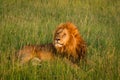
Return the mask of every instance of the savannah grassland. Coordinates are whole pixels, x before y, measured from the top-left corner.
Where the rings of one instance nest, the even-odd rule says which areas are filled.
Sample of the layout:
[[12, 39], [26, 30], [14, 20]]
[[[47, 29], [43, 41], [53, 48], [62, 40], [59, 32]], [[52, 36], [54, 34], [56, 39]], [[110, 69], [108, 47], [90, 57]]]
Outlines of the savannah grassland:
[[[120, 1], [118, 0], [0, 0], [0, 80], [120, 80]], [[40, 66], [34, 66], [30, 64], [26, 64], [26, 65], [20, 67], [14, 60], [14, 53], [25, 45], [30, 44], [46, 44], [53, 41], [52, 40], [53, 32], [58, 25], [63, 22], [67, 22], [68, 21], [73, 22], [78, 28], [82, 36], [85, 40], [87, 44], [87, 59], [89, 60], [89, 64], [85, 64], [81, 62], [80, 63], [79, 68], [76, 68], [72, 67], [64, 61], [64, 59], [59, 58], [53, 61], [46, 62], [42, 62]]]

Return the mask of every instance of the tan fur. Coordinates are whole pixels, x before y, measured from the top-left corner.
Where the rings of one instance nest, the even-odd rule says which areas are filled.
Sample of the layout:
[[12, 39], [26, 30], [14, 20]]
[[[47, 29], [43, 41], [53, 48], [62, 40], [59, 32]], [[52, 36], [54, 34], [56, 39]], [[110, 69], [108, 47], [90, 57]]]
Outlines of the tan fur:
[[[79, 32], [76, 26], [73, 24], [69, 22], [61, 24], [57, 27], [57, 28], [54, 35], [54, 42], [55, 48], [58, 50], [56, 51], [62, 55], [66, 55], [65, 56], [67, 55], [68, 57], [72, 57], [73, 62], [74, 61], [82, 59], [84, 59], [86, 52], [86, 45], [85, 41], [84, 41], [79, 33]], [[57, 44], [57, 40], [59, 40], [58, 42]], [[65, 35], [66, 33], [66, 37]]]
[[54, 47], [52, 43], [44, 45], [31, 45], [25, 46], [20, 50], [18, 51], [17, 56], [18, 59], [21, 64], [23, 64], [35, 58], [37, 58], [41, 61], [46, 61], [47, 60], [48, 61], [54, 59], [54, 55], [55, 51]]

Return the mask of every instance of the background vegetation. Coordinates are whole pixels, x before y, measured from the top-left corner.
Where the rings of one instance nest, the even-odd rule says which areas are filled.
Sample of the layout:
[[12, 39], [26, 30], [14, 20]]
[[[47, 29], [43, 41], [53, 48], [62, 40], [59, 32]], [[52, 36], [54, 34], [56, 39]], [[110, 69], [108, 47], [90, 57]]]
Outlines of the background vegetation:
[[[0, 0], [0, 80], [95, 80], [120, 80], [120, 1], [118, 0]], [[29, 44], [46, 44], [50, 42], [52, 42], [52, 35], [54, 31], [57, 26], [58, 25], [63, 22], [67, 22], [68, 21], [73, 22], [78, 28], [81, 34], [87, 43], [88, 47], [88, 50], [87, 57], [90, 62], [90, 64], [81, 64], [78, 69], [74, 68], [69, 65], [62, 59], [58, 59], [52, 62], [45, 62], [41, 63], [41, 66], [33, 66], [29, 64], [22, 67], [18, 67], [14, 61], [14, 57], [15, 51], [20, 49], [23, 46]]]

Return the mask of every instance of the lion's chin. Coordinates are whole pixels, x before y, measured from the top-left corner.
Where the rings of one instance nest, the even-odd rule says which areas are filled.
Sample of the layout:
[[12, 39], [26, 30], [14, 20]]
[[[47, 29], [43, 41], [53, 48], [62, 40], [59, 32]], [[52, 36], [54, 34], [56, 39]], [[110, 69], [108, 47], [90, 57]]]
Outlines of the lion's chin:
[[55, 44], [55, 47], [62, 47], [64, 45], [60, 44]]

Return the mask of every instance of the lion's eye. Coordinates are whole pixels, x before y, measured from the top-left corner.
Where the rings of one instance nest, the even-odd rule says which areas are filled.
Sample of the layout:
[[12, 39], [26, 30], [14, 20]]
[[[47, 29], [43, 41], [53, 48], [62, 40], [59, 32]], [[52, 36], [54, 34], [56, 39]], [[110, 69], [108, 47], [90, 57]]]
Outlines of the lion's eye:
[[65, 35], [66, 35], [66, 33], [62, 34]]
[[66, 36], [65, 32], [62, 37], [65, 38], [63, 37], [67, 37]]

